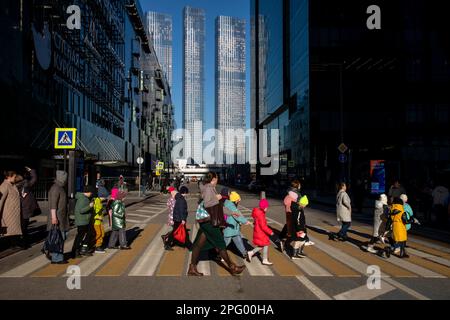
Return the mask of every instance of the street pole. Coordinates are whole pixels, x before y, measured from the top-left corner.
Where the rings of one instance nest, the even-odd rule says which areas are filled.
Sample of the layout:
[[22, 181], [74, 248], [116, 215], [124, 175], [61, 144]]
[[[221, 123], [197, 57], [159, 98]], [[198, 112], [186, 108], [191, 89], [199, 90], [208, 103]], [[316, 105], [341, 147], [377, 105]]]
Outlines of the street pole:
[[64, 149], [64, 163], [63, 161], [64, 165], [64, 172], [67, 172], [67, 162], [66, 164], [67, 158], [67, 151], [68, 150]]
[[139, 162], [139, 199], [141, 196], [141, 165]]

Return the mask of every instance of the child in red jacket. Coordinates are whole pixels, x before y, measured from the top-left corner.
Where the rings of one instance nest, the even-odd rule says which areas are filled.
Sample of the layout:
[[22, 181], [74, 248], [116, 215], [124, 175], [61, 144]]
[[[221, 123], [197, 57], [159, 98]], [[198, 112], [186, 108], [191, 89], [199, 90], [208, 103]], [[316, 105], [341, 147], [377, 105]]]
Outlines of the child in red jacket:
[[252, 216], [254, 220], [253, 225], [254, 223], [253, 244], [257, 247], [250, 251], [249, 250], [247, 257], [247, 261], [250, 262], [252, 257], [259, 251], [263, 250], [263, 258], [262, 265], [270, 265], [274, 264], [268, 260], [268, 248], [270, 244], [270, 236], [275, 236], [272, 230], [267, 226], [266, 215], [269, 205], [268, 201], [266, 199], [262, 199], [259, 203], [259, 207], [253, 209]]

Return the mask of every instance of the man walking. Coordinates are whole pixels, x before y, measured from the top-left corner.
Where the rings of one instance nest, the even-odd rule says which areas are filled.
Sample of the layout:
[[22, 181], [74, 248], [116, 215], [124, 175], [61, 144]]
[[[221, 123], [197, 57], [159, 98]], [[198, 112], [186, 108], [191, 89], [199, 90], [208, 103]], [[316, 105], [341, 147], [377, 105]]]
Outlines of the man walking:
[[[67, 173], [63, 171], [56, 171], [56, 177], [55, 182], [49, 191], [48, 195], [49, 209], [50, 209], [48, 217], [47, 230], [50, 231], [53, 225], [57, 225], [63, 236], [63, 240], [67, 240], [67, 234], [69, 230], [69, 218], [67, 208], [67, 197], [66, 192], [64, 188], [67, 182]], [[52, 264], [65, 264], [69, 263], [64, 259], [64, 254], [60, 253], [50, 252]]]

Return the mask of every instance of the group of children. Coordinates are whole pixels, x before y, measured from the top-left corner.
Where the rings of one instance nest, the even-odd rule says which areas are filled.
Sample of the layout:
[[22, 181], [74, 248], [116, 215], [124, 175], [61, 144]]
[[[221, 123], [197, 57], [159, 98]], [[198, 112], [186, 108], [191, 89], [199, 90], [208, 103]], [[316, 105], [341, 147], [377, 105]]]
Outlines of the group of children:
[[[109, 224], [111, 227], [111, 233], [108, 246], [108, 249], [115, 249], [128, 250], [131, 248], [127, 245], [126, 234], [126, 224], [125, 205], [123, 201], [127, 194], [116, 187], [111, 190], [111, 196], [101, 188], [98, 193], [96, 188], [92, 186], [85, 186], [83, 192], [78, 192], [75, 197], [76, 201], [74, 210], [75, 222], [77, 229], [77, 234], [73, 245], [72, 252], [73, 258], [85, 256], [90, 256], [94, 253], [105, 253], [103, 245], [105, 234], [103, 222], [105, 216], [109, 216]], [[119, 237], [120, 247], [115, 246]]]
[[[408, 203], [408, 198], [406, 194], [401, 194], [399, 198], [392, 198], [392, 202], [389, 206], [387, 197], [385, 194], [381, 194], [379, 199], [375, 203], [373, 234], [372, 238], [365, 249], [369, 252], [377, 254], [384, 254], [389, 258], [392, 253], [402, 258], [408, 258], [409, 256], [406, 251], [407, 232], [410, 230], [412, 224], [420, 224], [418, 220], [413, 217], [413, 211], [411, 207]], [[381, 251], [376, 249], [375, 244], [377, 243], [390, 244]]]
[[[227, 247], [233, 242], [243, 258], [251, 263], [253, 257], [262, 251], [262, 265], [273, 265], [268, 256], [270, 241], [274, 242], [280, 251], [283, 251], [284, 244], [280, 239], [268, 225], [266, 215], [269, 208], [269, 203], [267, 199], [261, 199], [257, 207], [252, 210], [253, 223], [246, 218], [239, 209], [239, 205], [241, 201], [241, 196], [235, 191], [229, 192], [229, 188], [223, 188], [220, 193], [220, 201], [223, 205], [225, 225], [222, 229], [223, 239]], [[166, 250], [172, 250], [173, 245], [178, 245], [189, 249], [193, 248], [186, 230], [186, 243], [181, 243], [174, 240], [173, 235], [181, 223], [185, 225], [188, 213], [185, 197], [188, 192], [187, 187], [181, 186], [179, 193], [173, 186], [168, 189], [170, 195], [167, 202], [168, 212], [168, 225], [173, 227], [172, 231], [162, 236], [163, 243]], [[303, 209], [308, 205], [308, 201], [306, 197], [299, 197], [299, 193], [293, 191], [288, 194], [292, 197], [289, 204], [292, 212], [292, 220], [288, 223], [294, 227], [294, 235], [289, 234], [289, 242], [293, 249], [290, 254], [292, 259], [297, 259], [304, 256], [303, 248], [307, 242], [309, 245], [314, 244], [307, 238], [306, 231], [306, 223]], [[253, 241], [254, 249], [247, 251], [241, 232], [241, 225], [253, 225]], [[196, 221], [203, 221], [207, 215], [204, 205], [204, 201], [201, 200], [197, 208], [196, 217]], [[223, 260], [219, 255], [217, 259]]]

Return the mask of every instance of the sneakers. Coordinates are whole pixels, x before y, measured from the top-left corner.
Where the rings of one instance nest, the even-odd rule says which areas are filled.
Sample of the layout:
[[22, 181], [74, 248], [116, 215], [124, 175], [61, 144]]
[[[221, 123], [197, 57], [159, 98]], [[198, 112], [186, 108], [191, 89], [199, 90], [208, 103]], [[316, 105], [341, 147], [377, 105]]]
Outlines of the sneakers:
[[263, 260], [262, 264], [265, 265], [269, 265], [267, 266], [273, 265], [273, 263], [267, 260]]
[[377, 252], [377, 250], [372, 247], [374, 246], [368, 246], [367, 249], [368, 252], [376, 254]]
[[97, 248], [95, 249], [95, 253], [105, 253], [105, 250], [99, 247], [100, 248]]
[[107, 248], [113, 250], [117, 250], [120, 248], [118, 246], [114, 246], [113, 247], [109, 247]]
[[311, 241], [307, 241], [305, 244], [305, 246], [310, 246], [315, 245], [315, 243]]
[[55, 262], [52, 261], [51, 264], [55, 264], [64, 265], [70, 263], [66, 260], [61, 260], [63, 261]]
[[254, 254], [253, 251], [249, 251], [247, 252], [247, 256], [246, 260], [249, 262], [251, 262], [251, 260]]
[[393, 254], [398, 255], [400, 255], [401, 250], [399, 249], [401, 248], [396, 248], [393, 252]]
[[120, 250], [131, 250], [131, 247], [127, 246], [122, 246], [121, 245]]

